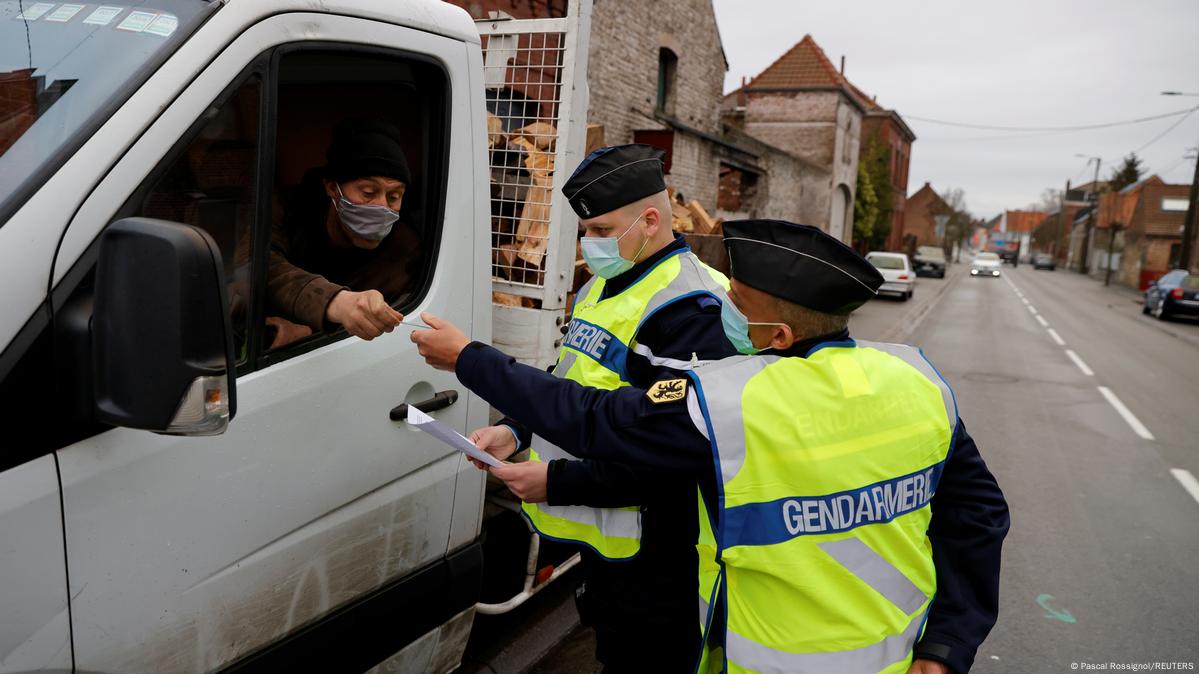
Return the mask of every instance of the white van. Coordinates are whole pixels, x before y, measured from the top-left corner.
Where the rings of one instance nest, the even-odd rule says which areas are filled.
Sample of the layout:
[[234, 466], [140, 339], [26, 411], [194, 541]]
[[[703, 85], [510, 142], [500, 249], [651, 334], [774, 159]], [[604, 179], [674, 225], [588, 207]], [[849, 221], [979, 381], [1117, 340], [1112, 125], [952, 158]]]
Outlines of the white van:
[[484, 479], [452, 450], [392, 419], [393, 407], [413, 402], [462, 433], [488, 423], [488, 407], [447, 373], [425, 367], [403, 327], [368, 343], [336, 331], [272, 349], [266, 289], [271, 225], [280, 215], [281, 195], [323, 160], [332, 125], [352, 114], [383, 114], [404, 132], [412, 179], [401, 214], [419, 233], [421, 251], [410, 290], [392, 304], [413, 320], [423, 310], [442, 315], [479, 340], [491, 339], [491, 267], [486, 118], [479, 30], [464, 11], [436, 0], [167, 0], [107, 5], [1, 1], [0, 6], [0, 411], [7, 439], [0, 441], [0, 672], [363, 671], [390, 657], [395, 669], [445, 672], [459, 663], [479, 594]]

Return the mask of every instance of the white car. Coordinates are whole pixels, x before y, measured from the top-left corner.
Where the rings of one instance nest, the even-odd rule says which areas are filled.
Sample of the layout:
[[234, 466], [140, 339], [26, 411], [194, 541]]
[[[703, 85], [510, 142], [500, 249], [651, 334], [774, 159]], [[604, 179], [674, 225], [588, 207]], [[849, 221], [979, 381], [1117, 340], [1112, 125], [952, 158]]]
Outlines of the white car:
[[972, 262], [970, 274], [975, 277], [999, 277], [1001, 274], [1001, 260], [997, 254], [988, 252], [977, 253]]
[[915, 276], [911, 262], [908, 256], [902, 253], [876, 252], [869, 252], [865, 258], [881, 272], [885, 282], [879, 287], [878, 293], [891, 293], [899, 295], [905, 301], [911, 298], [914, 292]]

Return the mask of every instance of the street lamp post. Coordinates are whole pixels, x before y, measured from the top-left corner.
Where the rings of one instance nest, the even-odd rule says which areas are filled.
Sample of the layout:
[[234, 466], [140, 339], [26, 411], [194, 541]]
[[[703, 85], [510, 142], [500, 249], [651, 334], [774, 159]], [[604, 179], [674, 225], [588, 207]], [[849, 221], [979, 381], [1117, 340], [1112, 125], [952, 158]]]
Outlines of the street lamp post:
[[[1188, 207], [1184, 222], [1180, 252], [1179, 266], [1189, 271], [1192, 269], [1192, 260], [1196, 222], [1199, 217], [1199, 158], [1197, 158], [1195, 170], [1189, 195]], [[1187, 93], [1175, 91], [1163, 91], [1161, 95], [1174, 96], [1199, 96], [1199, 93]]]

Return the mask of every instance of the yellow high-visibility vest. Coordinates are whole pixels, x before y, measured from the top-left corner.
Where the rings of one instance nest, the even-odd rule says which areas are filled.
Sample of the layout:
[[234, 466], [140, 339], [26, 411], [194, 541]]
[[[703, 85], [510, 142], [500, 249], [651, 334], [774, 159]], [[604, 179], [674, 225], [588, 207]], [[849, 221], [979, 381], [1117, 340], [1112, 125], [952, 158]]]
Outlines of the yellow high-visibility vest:
[[700, 508], [700, 615], [705, 641], [700, 667], [704, 672], [837, 673], [906, 673], [937, 585], [929, 537], [930, 503], [951, 447], [958, 416], [951, 390], [918, 350], [908, 346], [849, 341], [821, 345], [805, 358], [758, 356], [728, 358], [690, 373], [697, 386], [689, 405], [696, 425], [713, 444], [719, 504]]
[[[685, 298], [700, 295], [712, 297], [723, 303], [729, 283], [726, 277], [704, 264], [686, 248], [665, 257], [625, 290], [614, 296], [602, 299], [605, 280], [596, 276], [580, 289], [554, 374], [590, 387], [611, 390], [628, 385], [627, 362], [630, 352], [639, 353], [653, 363], [686, 370], [692, 364], [659, 357], [646, 347], [635, 342], [634, 338], [641, 325], [662, 308]], [[639, 507], [599, 508], [524, 503], [522, 508], [538, 533], [551, 539], [585, 544], [605, 558], [616, 560], [633, 558], [640, 550], [641, 520]], [[547, 462], [554, 459], [576, 457], [535, 435], [531, 444], [530, 460]]]

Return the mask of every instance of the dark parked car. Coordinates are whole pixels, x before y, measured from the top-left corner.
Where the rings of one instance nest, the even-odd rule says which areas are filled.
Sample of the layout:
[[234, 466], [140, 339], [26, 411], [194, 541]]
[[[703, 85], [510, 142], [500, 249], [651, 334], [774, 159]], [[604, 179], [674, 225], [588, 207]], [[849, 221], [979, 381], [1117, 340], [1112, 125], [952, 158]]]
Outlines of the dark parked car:
[[1149, 286], [1144, 295], [1143, 313], [1153, 315], [1162, 321], [1175, 316], [1199, 316], [1199, 274], [1189, 274], [1186, 270], [1176, 269], [1166, 274]]
[[942, 249], [934, 246], [920, 246], [917, 250], [913, 261], [917, 276], [934, 276], [938, 278], [944, 278], [946, 269], [946, 258]]
[[1002, 263], [1006, 263], [1016, 265], [1018, 264], [1018, 251], [1005, 249], [997, 252]]
[[1047, 253], [1037, 253], [1033, 259], [1033, 264], [1034, 270], [1045, 269], [1052, 271], [1056, 269], [1056, 263], [1054, 257]]

